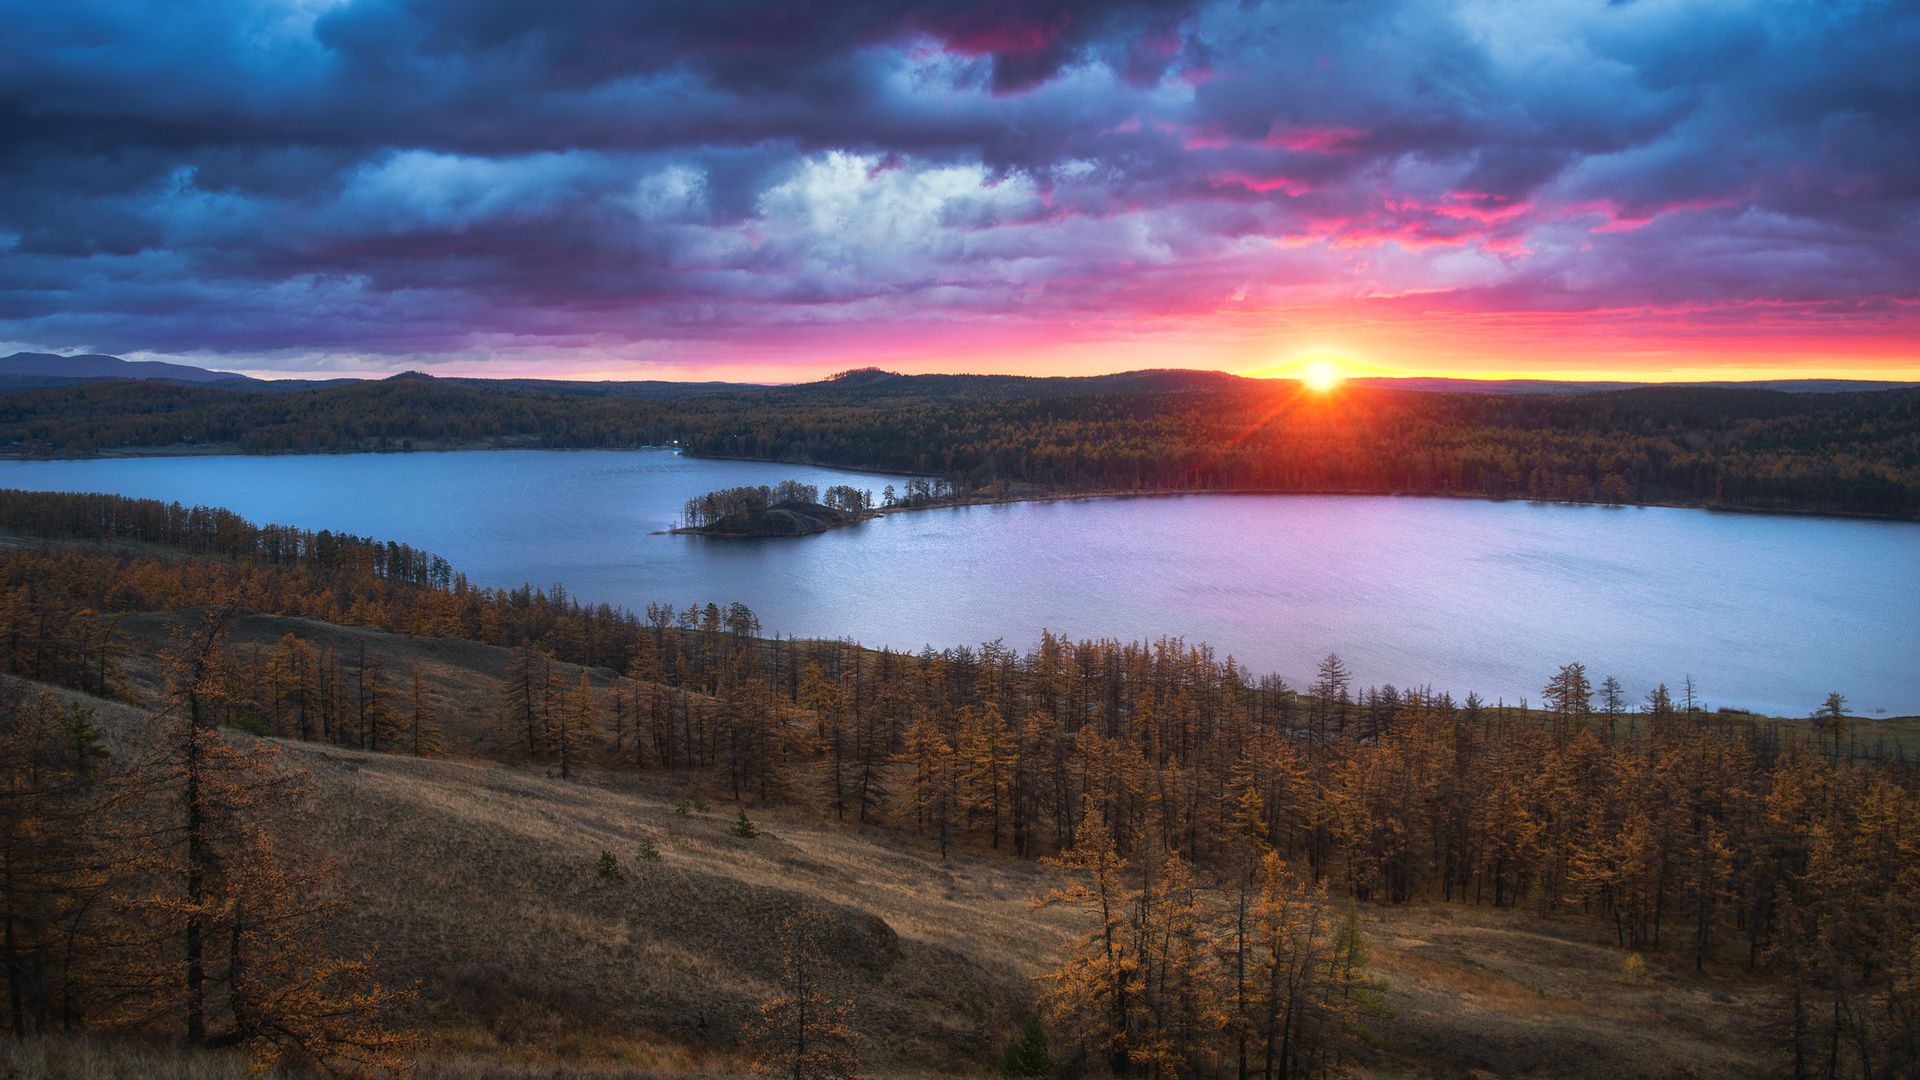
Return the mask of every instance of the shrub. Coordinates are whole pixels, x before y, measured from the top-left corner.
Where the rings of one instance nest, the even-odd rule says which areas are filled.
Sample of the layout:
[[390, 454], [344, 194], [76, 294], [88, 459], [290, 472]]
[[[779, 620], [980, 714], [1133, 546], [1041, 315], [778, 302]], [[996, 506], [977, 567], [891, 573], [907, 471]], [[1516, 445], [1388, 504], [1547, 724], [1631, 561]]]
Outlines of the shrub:
[[262, 719], [252, 714], [241, 714], [234, 717], [229, 721], [228, 726], [233, 729], [253, 736], [262, 737], [272, 736], [274, 733]]
[[1053, 1067], [1046, 1036], [1038, 1016], [1031, 1016], [1023, 1032], [1009, 1037], [1005, 1047], [1000, 1074], [1009, 1080], [1020, 1078], [1044, 1078], [1052, 1076]]
[[615, 856], [609, 851], [603, 850], [594, 868], [599, 877], [609, 880], [621, 880], [624, 876], [618, 864]]
[[730, 834], [740, 839], [750, 839], [758, 836], [759, 832], [743, 807], [741, 808], [735, 821], [729, 830]]
[[1644, 960], [1639, 953], [1629, 953], [1624, 959], [1621, 965], [1621, 980], [1632, 985], [1640, 985], [1649, 981], [1649, 974]]

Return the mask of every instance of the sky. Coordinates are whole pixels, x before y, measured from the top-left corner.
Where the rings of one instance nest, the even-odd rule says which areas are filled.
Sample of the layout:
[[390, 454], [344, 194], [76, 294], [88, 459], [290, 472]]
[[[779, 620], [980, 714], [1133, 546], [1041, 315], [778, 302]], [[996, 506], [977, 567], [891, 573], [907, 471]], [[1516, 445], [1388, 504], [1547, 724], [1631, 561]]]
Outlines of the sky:
[[1083, 0], [129, 0], [0, 0], [0, 349], [102, 352], [274, 376], [390, 373], [799, 381], [847, 368], [1073, 374], [1170, 366], [1282, 375], [1319, 361], [1353, 372], [1592, 378], [1920, 378], [1920, 3], [1846, 0], [1328, 0], [1088, 3]]

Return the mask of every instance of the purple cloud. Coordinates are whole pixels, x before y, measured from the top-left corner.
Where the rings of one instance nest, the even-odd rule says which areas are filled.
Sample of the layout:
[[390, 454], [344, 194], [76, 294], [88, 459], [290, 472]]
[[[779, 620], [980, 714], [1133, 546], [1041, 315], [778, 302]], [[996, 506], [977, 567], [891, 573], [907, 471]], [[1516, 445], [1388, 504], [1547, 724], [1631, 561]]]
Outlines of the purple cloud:
[[1920, 16], [1906, 4], [1768, 5], [1429, 2], [712, 4], [413, 0], [33, 4], [0, 4], [0, 337], [35, 347], [251, 357], [256, 367], [313, 365], [318, 357], [510, 355], [672, 340], [767, 345], [802, 325], [888, 339], [912, 327], [1047, 339], [1062, 327], [1219, 319], [1336, 305], [1459, 312], [1728, 312], [1845, 326], [1848, 310], [1874, 334], [1911, 335], [1920, 259]]

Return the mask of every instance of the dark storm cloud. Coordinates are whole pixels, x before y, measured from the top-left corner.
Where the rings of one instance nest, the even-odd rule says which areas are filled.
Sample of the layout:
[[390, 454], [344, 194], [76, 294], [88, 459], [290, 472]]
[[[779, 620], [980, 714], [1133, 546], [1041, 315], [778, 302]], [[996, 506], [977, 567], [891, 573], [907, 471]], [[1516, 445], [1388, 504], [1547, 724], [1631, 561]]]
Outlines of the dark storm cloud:
[[1065, 318], [1104, 304], [1110, 317], [1204, 314], [1227, 301], [1284, 305], [1414, 291], [1489, 310], [1596, 310], [1624, 305], [1911, 305], [1920, 276], [1920, 15], [1912, 4], [1469, 3], [1375, 0], [1281, 3], [917, 3], [373, 0], [7, 3], [0, 13], [0, 337], [50, 347], [215, 352], [456, 350], [479, 335], [553, 344], [683, 335], [723, 338], [798, 319]]

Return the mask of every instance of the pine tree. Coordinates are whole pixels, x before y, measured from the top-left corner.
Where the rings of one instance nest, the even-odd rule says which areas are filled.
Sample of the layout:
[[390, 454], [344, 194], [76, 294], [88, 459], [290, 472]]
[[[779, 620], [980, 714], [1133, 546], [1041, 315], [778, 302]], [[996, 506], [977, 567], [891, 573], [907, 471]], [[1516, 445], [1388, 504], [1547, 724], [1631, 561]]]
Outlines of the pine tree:
[[417, 664], [411, 670], [411, 706], [407, 730], [410, 751], [414, 756], [437, 757], [442, 754], [441, 730], [435, 723], [437, 715], [425, 687]]
[[377, 658], [370, 658], [362, 645], [357, 669], [356, 698], [359, 722], [359, 746], [370, 751], [393, 750], [402, 737], [402, 724], [392, 705], [392, 694], [386, 684], [383, 669]]
[[1027, 1078], [1052, 1078], [1053, 1064], [1045, 1032], [1038, 1015], [1030, 1016], [1022, 1031], [1009, 1037], [1005, 1045], [1001, 1067], [1001, 1076], [1007, 1080], [1023, 1080]]
[[746, 1042], [753, 1051], [755, 1071], [760, 1075], [791, 1080], [853, 1080], [858, 1077], [859, 1039], [852, 1025], [853, 1009], [851, 1001], [830, 994], [824, 982], [826, 963], [818, 943], [820, 932], [812, 920], [797, 918], [787, 920], [781, 928], [782, 958], [778, 994], [761, 1006], [759, 1015], [746, 1034]]
[[924, 708], [916, 708], [915, 722], [907, 737], [907, 749], [901, 760], [912, 768], [912, 802], [918, 824], [934, 828], [942, 860], [947, 857], [960, 801], [957, 755], [946, 734], [941, 731]]
[[314, 739], [316, 663], [312, 646], [289, 632], [277, 642], [269, 657], [263, 687], [269, 699], [269, 719], [276, 733], [306, 740]]
[[1127, 865], [1115, 848], [1110, 828], [1094, 814], [1083, 818], [1072, 849], [1046, 862], [1062, 872], [1064, 883], [1044, 896], [1035, 906], [1069, 906], [1088, 916], [1088, 926], [1069, 943], [1061, 967], [1040, 977], [1046, 988], [1039, 1001], [1054, 1027], [1071, 1035], [1088, 1052], [1100, 1054], [1115, 1076], [1126, 1077], [1132, 1069], [1142, 993], [1143, 967], [1129, 917], [1141, 894], [1126, 881]]
[[548, 751], [558, 760], [561, 780], [571, 779], [575, 768], [583, 763], [598, 731], [599, 710], [591, 691], [587, 673], [581, 670], [575, 691], [549, 711], [547, 739]]
[[1318, 665], [1318, 677], [1307, 692], [1314, 699], [1311, 713], [1317, 738], [1323, 743], [1330, 735], [1336, 737], [1344, 735], [1350, 702], [1351, 673], [1338, 654], [1330, 654]]
[[220, 640], [233, 608], [222, 604], [169, 654], [168, 702], [156, 720], [163, 737], [136, 769], [152, 813], [141, 839], [140, 867], [154, 887], [130, 905], [151, 934], [143, 952], [147, 984], [160, 989], [153, 1005], [180, 1023], [189, 1046], [254, 1046], [323, 1062], [384, 1068], [398, 1066], [411, 1041], [388, 1031], [381, 1022], [402, 998], [373, 984], [367, 963], [332, 959], [316, 952], [317, 923], [327, 910], [312, 876], [288, 873], [277, 858], [266, 823], [305, 796], [307, 776], [273, 769], [278, 750], [264, 743], [241, 750], [222, 737], [216, 724], [224, 705], [219, 668]]
[[0, 967], [4, 968], [11, 1028], [16, 1040], [32, 1032], [68, 1028], [80, 1018], [88, 999], [88, 979], [112, 925], [105, 915], [111, 890], [128, 885], [107, 835], [106, 817], [112, 806], [112, 785], [104, 770], [108, 755], [86, 709], [76, 705], [63, 709], [47, 694], [31, 692], [25, 685], [7, 677], [0, 681], [0, 926]]
[[1583, 664], [1575, 662], [1562, 667], [1543, 689], [1543, 701], [1551, 710], [1554, 720], [1554, 734], [1557, 741], [1564, 741], [1570, 737], [1573, 729], [1585, 724], [1591, 713], [1592, 687]]
[[982, 816], [987, 819], [992, 846], [998, 849], [1009, 806], [1016, 747], [999, 710], [989, 703], [983, 707], [963, 709], [959, 718], [960, 742], [959, 755], [966, 793], [965, 805], [969, 817]]
[[813, 710], [815, 717], [815, 744], [823, 758], [818, 788], [827, 805], [839, 819], [844, 819], [850, 795], [851, 740], [844, 714], [844, 699], [839, 686], [829, 679], [818, 663], [809, 661], [801, 674], [796, 700], [801, 707]]
[[517, 746], [528, 758], [537, 758], [544, 752], [548, 719], [550, 665], [546, 657], [528, 643], [515, 648], [501, 687], [502, 705], [501, 730], [505, 746]]
[[753, 839], [760, 835], [755, 824], [748, 815], [746, 810], [743, 806], [738, 812], [736, 819], [729, 828], [729, 834], [740, 839]]

